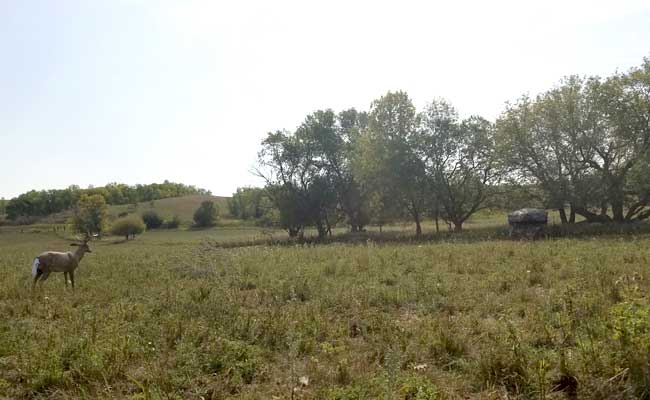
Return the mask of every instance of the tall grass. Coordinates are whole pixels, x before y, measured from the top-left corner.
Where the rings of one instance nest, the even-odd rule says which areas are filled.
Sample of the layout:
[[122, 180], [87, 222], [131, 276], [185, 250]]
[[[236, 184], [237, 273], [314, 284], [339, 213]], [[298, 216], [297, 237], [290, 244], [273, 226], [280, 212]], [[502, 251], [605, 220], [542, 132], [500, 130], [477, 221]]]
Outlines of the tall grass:
[[4, 231], [0, 239], [0, 398], [151, 398], [328, 399], [593, 398], [650, 398], [650, 275], [650, 236], [644, 234], [567, 237], [520, 243], [487, 236], [479, 240], [458, 240], [453, 236], [432, 242], [377, 243], [372, 241], [323, 245], [264, 246], [225, 249], [207, 241], [183, 240], [190, 232], [166, 232], [125, 243], [97, 242], [78, 270], [76, 291], [66, 290], [61, 276], [54, 275], [33, 293], [29, 289], [31, 259], [43, 249], [67, 249], [67, 242], [51, 233], [21, 233]]

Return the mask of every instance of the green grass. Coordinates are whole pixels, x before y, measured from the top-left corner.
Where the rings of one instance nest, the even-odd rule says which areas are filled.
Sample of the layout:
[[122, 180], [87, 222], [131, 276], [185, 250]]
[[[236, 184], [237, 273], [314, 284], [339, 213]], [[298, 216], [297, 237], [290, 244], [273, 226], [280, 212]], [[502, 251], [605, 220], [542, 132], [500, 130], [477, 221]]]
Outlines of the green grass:
[[111, 237], [95, 243], [77, 272], [77, 291], [66, 290], [61, 274], [52, 275], [42, 288], [30, 292], [30, 265], [34, 256], [45, 249], [66, 250], [69, 243], [52, 232], [22, 233], [13, 227], [0, 230], [0, 398], [112, 398], [363, 399], [566, 398], [557, 390], [574, 391], [578, 398], [648, 398], [650, 394], [650, 273], [650, 236], [644, 234], [517, 242], [505, 240], [452, 241], [412, 244], [337, 244], [316, 246], [220, 248], [214, 243], [245, 240], [269, 233], [257, 229], [233, 227], [200, 231], [152, 231], [124, 244]]

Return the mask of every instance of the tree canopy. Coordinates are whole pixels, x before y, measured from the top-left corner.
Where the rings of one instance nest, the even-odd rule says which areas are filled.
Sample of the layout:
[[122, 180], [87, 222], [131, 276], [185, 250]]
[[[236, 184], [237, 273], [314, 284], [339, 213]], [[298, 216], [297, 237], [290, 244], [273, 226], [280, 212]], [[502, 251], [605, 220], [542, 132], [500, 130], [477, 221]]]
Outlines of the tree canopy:
[[[255, 196], [264, 194], [278, 211], [280, 224], [293, 236], [297, 236], [308, 226], [314, 226], [322, 238], [334, 225], [344, 222], [355, 232], [372, 222], [381, 225], [396, 219], [411, 218], [418, 235], [422, 232], [421, 220], [426, 217], [440, 218], [459, 232], [467, 219], [486, 206], [505, 208], [524, 203], [559, 210], [563, 224], [575, 222], [578, 214], [588, 221], [621, 223], [650, 218], [650, 59], [645, 59], [641, 66], [606, 78], [569, 76], [551, 89], [533, 98], [526, 95], [509, 105], [494, 123], [476, 115], [461, 119], [457, 110], [445, 99], [435, 99], [418, 112], [406, 91], [389, 92], [372, 102], [368, 113], [351, 109], [336, 113], [329, 108], [310, 113], [295, 131], [278, 131], [267, 134], [258, 156], [258, 173], [267, 183]], [[507, 192], [517, 198], [509, 200]], [[238, 211], [243, 215], [252, 211]]]

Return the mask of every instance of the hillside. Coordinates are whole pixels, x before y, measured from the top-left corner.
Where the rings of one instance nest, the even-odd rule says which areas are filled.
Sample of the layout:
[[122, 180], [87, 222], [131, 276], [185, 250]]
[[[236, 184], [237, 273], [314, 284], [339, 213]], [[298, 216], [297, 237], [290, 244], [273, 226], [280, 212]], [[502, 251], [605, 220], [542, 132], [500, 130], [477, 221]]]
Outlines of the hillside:
[[161, 199], [150, 202], [139, 203], [136, 209], [131, 205], [117, 205], [109, 207], [109, 215], [116, 217], [121, 213], [126, 212], [130, 213], [134, 211], [140, 214], [150, 210], [156, 211], [164, 218], [168, 218], [174, 215], [178, 215], [183, 223], [188, 223], [192, 222], [194, 213], [203, 201], [210, 200], [214, 201], [218, 205], [221, 217], [229, 217], [228, 212], [227, 197], [204, 195], [192, 195], [182, 197]]

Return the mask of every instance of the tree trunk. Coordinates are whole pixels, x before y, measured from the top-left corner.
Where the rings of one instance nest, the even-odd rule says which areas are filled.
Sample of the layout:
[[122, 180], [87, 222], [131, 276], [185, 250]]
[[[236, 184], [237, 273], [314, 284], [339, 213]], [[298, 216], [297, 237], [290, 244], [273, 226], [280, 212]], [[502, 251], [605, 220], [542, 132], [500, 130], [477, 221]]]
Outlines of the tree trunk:
[[608, 205], [606, 202], [602, 202], [601, 205], [600, 215], [602, 216], [607, 215]]
[[325, 219], [326, 225], [326, 230], [329, 237], [333, 236], [332, 235], [331, 225], [328, 218]]
[[563, 224], [567, 224], [568, 222], [565, 209], [562, 207], [558, 208], [558, 209], [562, 225]]
[[570, 208], [570, 213], [569, 222], [570, 224], [574, 224], [576, 219], [576, 214], [574, 206], [571, 203]]
[[382, 232], [382, 224], [379, 224], [379, 231], [381, 235]]
[[594, 213], [588, 210], [584, 207], [575, 207], [575, 213], [584, 217], [587, 221], [591, 223], [595, 222], [604, 223], [612, 222], [611, 218], [607, 215], [603, 215]]
[[418, 212], [414, 212], [413, 214], [416, 225], [416, 236], [421, 236], [422, 232], [420, 218], [420, 216]]
[[462, 229], [463, 221], [454, 221], [454, 232], [458, 232], [456, 233], [462, 232]]
[[319, 238], [321, 239], [327, 236], [327, 230], [322, 225], [318, 225], [317, 227], [318, 237]]
[[439, 211], [436, 207], [435, 216], [435, 222], [436, 232], [438, 235], [439, 231]]
[[613, 222], [620, 223], [624, 222], [625, 218], [624, 219], [623, 203], [618, 201], [612, 203]]

